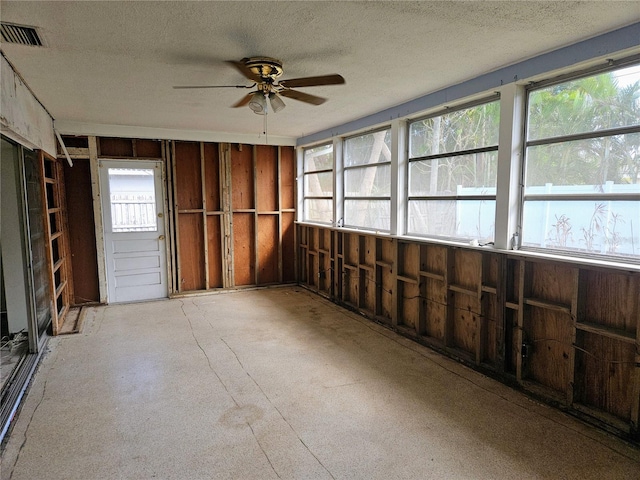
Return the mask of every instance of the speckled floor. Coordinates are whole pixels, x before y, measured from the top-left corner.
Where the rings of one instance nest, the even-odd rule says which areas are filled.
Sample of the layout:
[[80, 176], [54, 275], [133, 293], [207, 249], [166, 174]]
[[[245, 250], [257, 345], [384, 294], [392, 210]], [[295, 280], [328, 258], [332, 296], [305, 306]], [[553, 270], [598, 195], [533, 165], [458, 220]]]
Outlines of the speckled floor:
[[639, 450], [462, 366], [361, 317], [348, 312], [298, 287], [290, 287], [191, 297], [157, 302], [93, 308], [87, 315], [82, 334], [53, 338], [2, 458], [2, 479], [271, 479], [444, 479], [475, 478], [622, 479], [640, 478]]

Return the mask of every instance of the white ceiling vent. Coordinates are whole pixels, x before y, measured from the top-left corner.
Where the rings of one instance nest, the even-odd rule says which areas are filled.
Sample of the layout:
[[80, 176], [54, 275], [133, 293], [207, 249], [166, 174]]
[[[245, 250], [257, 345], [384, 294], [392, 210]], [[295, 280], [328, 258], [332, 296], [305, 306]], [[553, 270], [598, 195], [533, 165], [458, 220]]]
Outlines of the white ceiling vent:
[[43, 46], [44, 43], [35, 27], [25, 26], [1, 22], [0, 25], [0, 30], [3, 42], [10, 43], [33, 46]]

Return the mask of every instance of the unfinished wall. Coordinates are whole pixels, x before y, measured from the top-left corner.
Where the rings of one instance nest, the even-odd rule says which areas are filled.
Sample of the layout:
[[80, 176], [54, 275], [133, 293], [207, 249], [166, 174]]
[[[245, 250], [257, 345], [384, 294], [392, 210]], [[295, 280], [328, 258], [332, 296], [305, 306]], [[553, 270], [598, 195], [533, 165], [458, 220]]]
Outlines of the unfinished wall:
[[509, 254], [377, 236], [370, 234], [304, 225], [299, 225], [300, 282], [337, 303], [358, 311], [417, 341], [510, 383], [516, 382], [528, 392], [620, 434], [637, 438], [640, 401], [640, 273], [535, 259]]
[[198, 142], [171, 142], [171, 202], [176, 274], [173, 280], [175, 292], [203, 291], [221, 288], [274, 284], [295, 281], [295, 259], [294, 201], [295, 167], [293, 147], [257, 146], [234, 144], [217, 144]]
[[56, 142], [54, 134], [53, 120], [47, 111], [33, 95], [27, 86], [16, 73], [4, 56], [0, 55], [0, 100], [0, 132], [31, 149], [41, 149], [51, 155], [56, 155]]

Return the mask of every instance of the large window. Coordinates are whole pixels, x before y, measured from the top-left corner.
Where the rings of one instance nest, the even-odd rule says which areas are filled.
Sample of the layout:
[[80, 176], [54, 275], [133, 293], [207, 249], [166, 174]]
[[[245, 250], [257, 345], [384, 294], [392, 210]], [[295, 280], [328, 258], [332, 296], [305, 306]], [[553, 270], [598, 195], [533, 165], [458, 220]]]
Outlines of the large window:
[[304, 220], [311, 221], [329, 223], [333, 223], [333, 169], [334, 165], [333, 144], [326, 144], [304, 150], [304, 182], [303, 186], [304, 196]]
[[409, 126], [408, 209], [407, 234], [438, 236], [451, 239], [475, 239], [482, 243], [494, 241], [497, 158], [499, 122], [499, 101], [495, 100], [412, 122]]
[[526, 147], [522, 220], [522, 241], [524, 247], [559, 250], [584, 255], [628, 257], [640, 260], [640, 64], [532, 89], [528, 95]]
[[344, 141], [344, 225], [366, 228], [382, 231], [390, 231], [391, 159], [391, 129], [386, 129], [349, 138]]

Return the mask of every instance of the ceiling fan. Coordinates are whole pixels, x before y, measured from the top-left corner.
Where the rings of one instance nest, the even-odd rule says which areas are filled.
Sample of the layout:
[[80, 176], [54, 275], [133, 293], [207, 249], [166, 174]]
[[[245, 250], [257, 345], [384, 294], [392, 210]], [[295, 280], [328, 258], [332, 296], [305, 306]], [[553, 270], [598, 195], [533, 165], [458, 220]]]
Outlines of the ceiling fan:
[[276, 113], [284, 108], [285, 104], [281, 97], [290, 98], [313, 105], [321, 105], [327, 99], [295, 90], [293, 88], [304, 87], [345, 84], [343, 76], [337, 74], [282, 80], [277, 80], [283, 73], [282, 61], [267, 57], [253, 57], [235, 61], [227, 61], [226, 63], [233, 66], [253, 84], [248, 86], [244, 85], [175, 86], [174, 89], [228, 88], [243, 88], [250, 89], [255, 87], [256, 90], [247, 94], [231, 107], [236, 108], [248, 105], [254, 113], [262, 115], [267, 114], [267, 98], [271, 106], [271, 110]]

